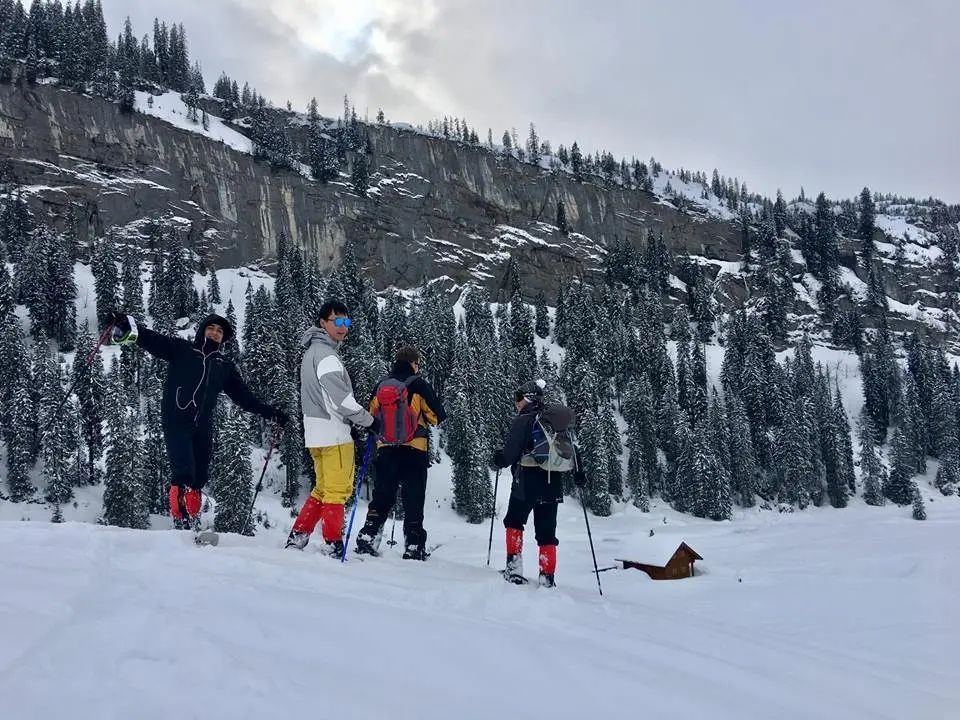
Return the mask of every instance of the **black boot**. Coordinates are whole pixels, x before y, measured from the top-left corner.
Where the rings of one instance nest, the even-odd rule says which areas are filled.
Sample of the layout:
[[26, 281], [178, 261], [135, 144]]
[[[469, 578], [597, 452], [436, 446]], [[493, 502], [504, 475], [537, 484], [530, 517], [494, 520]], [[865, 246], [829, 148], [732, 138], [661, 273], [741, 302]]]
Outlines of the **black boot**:
[[308, 544], [310, 537], [310, 533], [304, 533], [292, 531], [289, 534], [285, 545], [285, 549], [295, 549], [302, 550]]
[[382, 529], [368, 522], [365, 525], [357, 536], [355, 551], [358, 554], [364, 554], [374, 556], [379, 556], [379, 548], [382, 537]]
[[555, 582], [553, 574], [543, 573], [541, 572], [539, 576], [539, 585], [542, 587], [552, 588], [555, 587]]
[[411, 559], [424, 561], [428, 558], [428, 554], [426, 553], [425, 544], [421, 543], [413, 544], [405, 544], [405, 550], [401, 559]]

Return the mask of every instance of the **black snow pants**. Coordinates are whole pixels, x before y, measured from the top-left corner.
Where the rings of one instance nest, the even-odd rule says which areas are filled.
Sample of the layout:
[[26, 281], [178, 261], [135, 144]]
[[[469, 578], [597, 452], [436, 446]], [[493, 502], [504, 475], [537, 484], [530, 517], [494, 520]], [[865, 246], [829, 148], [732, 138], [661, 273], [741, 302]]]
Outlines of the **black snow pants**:
[[423, 526], [425, 497], [428, 469], [428, 453], [409, 446], [381, 447], [375, 460], [376, 480], [363, 531], [373, 536], [383, 527], [394, 505], [399, 487], [404, 513], [403, 531], [406, 545], [426, 545], [427, 533]]
[[198, 428], [188, 425], [181, 426], [164, 426], [164, 435], [171, 474], [171, 485], [202, 490], [208, 481], [213, 442], [211, 429]]
[[532, 504], [524, 500], [519, 499], [516, 495], [511, 495], [506, 513], [503, 521], [504, 527], [522, 531], [529, 517], [531, 510], [533, 513], [535, 536], [538, 546], [559, 545], [556, 535], [558, 503], [554, 502], [537, 502]]

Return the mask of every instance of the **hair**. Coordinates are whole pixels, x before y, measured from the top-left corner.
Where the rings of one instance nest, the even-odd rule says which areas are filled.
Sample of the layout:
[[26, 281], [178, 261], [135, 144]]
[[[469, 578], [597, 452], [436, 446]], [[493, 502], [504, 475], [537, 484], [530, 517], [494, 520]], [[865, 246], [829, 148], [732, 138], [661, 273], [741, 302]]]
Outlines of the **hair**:
[[395, 359], [396, 363], [401, 363], [418, 364], [420, 360], [420, 353], [416, 348], [410, 345], [405, 345], [398, 349]]
[[318, 314], [319, 320], [329, 320], [331, 313], [341, 315], [348, 315], [349, 311], [346, 305], [342, 301], [334, 299], [329, 299], [321, 305]]

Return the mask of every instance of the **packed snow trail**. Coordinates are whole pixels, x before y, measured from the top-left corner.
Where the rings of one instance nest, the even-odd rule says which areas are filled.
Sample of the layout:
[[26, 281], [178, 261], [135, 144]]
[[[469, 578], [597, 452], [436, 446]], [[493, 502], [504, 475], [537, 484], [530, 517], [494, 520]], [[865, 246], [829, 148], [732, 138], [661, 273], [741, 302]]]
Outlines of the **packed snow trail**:
[[[764, 512], [740, 523], [659, 525], [660, 515], [634, 515], [594, 523], [598, 558], [604, 566], [653, 527], [661, 535], [679, 531], [703, 555], [706, 574], [684, 581], [653, 582], [637, 571], [604, 571], [604, 598], [598, 596], [588, 546], [572, 524], [578, 507], [567, 507], [557, 589], [509, 586], [496, 571], [502, 560], [486, 568], [486, 527], [449, 523], [432, 529], [431, 542], [445, 542], [426, 563], [400, 560], [398, 546], [383, 557], [340, 563], [315, 553], [283, 551], [280, 526], [251, 539], [223, 534], [218, 548], [197, 548], [186, 531], [131, 531], [82, 523], [0, 522], [0, 692], [4, 717], [43, 720], [69, 717], [126, 720], [285, 718], [488, 719], [506, 714], [550, 719], [608, 715], [674, 718], [812, 718], [950, 718], [960, 702], [960, 661], [955, 603], [960, 585], [955, 551], [957, 511], [920, 523], [873, 508], [786, 517]], [[534, 576], [535, 547], [526, 548], [527, 576]]]

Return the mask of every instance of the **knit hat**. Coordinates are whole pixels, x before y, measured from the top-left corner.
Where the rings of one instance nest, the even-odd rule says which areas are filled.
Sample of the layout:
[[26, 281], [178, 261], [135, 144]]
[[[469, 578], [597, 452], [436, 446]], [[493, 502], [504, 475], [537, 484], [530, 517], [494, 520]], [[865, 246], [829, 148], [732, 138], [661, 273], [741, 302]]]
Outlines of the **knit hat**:
[[546, 382], [542, 379], [538, 379], [534, 381], [529, 381], [521, 385], [514, 393], [514, 399], [517, 403], [524, 399], [529, 402], [533, 402], [542, 401]]

